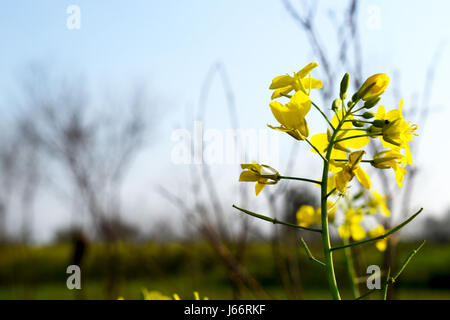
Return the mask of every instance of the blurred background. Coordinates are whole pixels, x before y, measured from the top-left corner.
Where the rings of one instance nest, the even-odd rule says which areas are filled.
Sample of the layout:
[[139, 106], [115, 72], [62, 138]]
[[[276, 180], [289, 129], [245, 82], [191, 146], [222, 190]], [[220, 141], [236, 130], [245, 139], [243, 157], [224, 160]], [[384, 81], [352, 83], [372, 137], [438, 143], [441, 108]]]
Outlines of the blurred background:
[[[328, 113], [344, 72], [351, 73], [353, 90], [374, 73], [384, 72], [390, 76], [390, 83], [381, 103], [390, 111], [404, 98], [403, 116], [419, 126], [412, 148], [414, 167], [409, 166], [404, 188], [398, 189], [392, 171], [370, 171], [374, 189], [388, 196], [392, 216], [381, 221], [386, 227], [393, 226], [424, 206], [424, 212], [397, 237], [392, 237], [385, 253], [369, 244], [355, 254], [358, 273], [363, 291], [368, 264], [396, 268], [421, 239], [427, 239], [426, 247], [415, 257], [391, 292], [391, 299], [450, 299], [450, 205], [447, 182], [450, 177], [448, 138], [448, 79], [450, 75], [448, 1], [433, 1], [433, 6], [423, 1], [304, 1], [290, 0], [268, 1], [96, 1], [6, 0], [0, 4], [0, 126], [2, 134], [0, 152], [0, 299], [140, 299], [142, 288], [190, 298], [194, 290], [211, 299], [328, 299], [327, 280], [317, 265], [309, 261], [298, 241], [300, 234], [309, 241], [312, 252], [321, 257], [320, 242], [314, 236], [244, 216], [232, 204], [293, 223], [300, 204], [318, 205], [318, 189], [296, 182], [281, 181], [277, 186], [269, 186], [256, 198], [253, 184], [239, 183], [240, 163], [254, 160], [270, 165], [289, 176], [319, 177], [321, 168], [308, 146], [265, 126], [276, 123], [268, 105], [271, 93], [268, 88], [274, 76], [296, 72], [312, 60], [320, 64], [312, 76], [322, 80], [325, 88], [310, 95]], [[68, 290], [66, 268], [72, 264], [80, 265], [82, 290]], [[342, 255], [336, 254], [337, 271], [344, 297], [350, 297]], [[325, 130], [325, 123], [312, 111], [308, 116], [311, 135]]]

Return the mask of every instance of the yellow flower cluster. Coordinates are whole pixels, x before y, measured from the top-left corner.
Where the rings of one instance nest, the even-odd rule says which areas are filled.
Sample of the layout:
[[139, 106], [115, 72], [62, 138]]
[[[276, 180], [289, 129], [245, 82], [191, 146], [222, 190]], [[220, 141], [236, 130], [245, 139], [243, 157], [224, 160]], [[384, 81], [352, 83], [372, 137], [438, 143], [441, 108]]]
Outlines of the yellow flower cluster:
[[[146, 288], [142, 288], [141, 292], [144, 300], [181, 300], [180, 296], [176, 293], [174, 293], [172, 297], [168, 296], [165, 295], [158, 291], [153, 290], [151, 291], [147, 290]], [[209, 300], [208, 296], [203, 298], [204, 299], [200, 299], [199, 293], [196, 291], [193, 292], [194, 298], [194, 300]], [[122, 296], [117, 298], [117, 300], [125, 300]]]
[[[311, 108], [312, 102], [309, 96], [312, 89], [322, 89], [322, 82], [311, 77], [311, 73], [319, 64], [312, 62], [292, 75], [282, 75], [274, 78], [269, 88], [274, 90], [271, 99], [288, 98], [288, 102], [284, 104], [277, 100], [269, 103], [273, 115], [281, 126], [268, 125], [270, 128], [284, 132], [298, 140], [306, 140], [312, 147], [312, 151], [320, 154], [324, 158], [330, 148], [328, 191], [335, 189], [341, 193], [345, 193], [350, 182], [356, 177], [363, 187], [370, 189], [372, 184], [370, 178], [361, 166], [362, 162], [368, 162], [374, 167], [380, 169], [393, 169], [398, 186], [402, 186], [407, 164], [412, 164], [412, 159], [409, 143], [416, 134], [417, 125], [405, 121], [402, 114], [403, 101], [400, 102], [399, 109], [386, 112], [384, 106], [380, 106], [375, 114], [366, 110], [373, 108], [380, 100], [380, 95], [384, 93], [389, 83], [389, 78], [385, 73], [380, 73], [370, 76], [360, 87], [346, 106], [343, 101], [347, 94], [349, 77], [346, 73], [341, 84], [341, 98], [336, 99], [333, 103], [334, 117], [329, 121], [330, 126], [326, 133], [314, 134], [309, 142], [309, 130], [306, 117]], [[242, 169], [246, 170], [241, 175], [239, 180], [256, 182], [255, 191], [258, 196], [266, 184], [277, 184], [279, 175], [276, 170], [268, 166], [255, 163], [242, 165]], [[385, 149], [374, 155], [371, 160], [362, 159], [366, 152], [360, 149], [369, 144], [370, 138], [379, 139]], [[364, 105], [355, 111], [354, 107], [359, 101], [363, 101]]]
[[[300, 227], [307, 227], [321, 224], [321, 208], [315, 208], [310, 205], [301, 205], [297, 211], [296, 215], [297, 223]], [[330, 222], [333, 222], [335, 217], [335, 213], [337, 209], [336, 204], [329, 200], [327, 201], [328, 213], [328, 218]]]
[[[375, 217], [365, 217], [379, 213], [384, 216], [390, 215], [386, 197], [372, 190], [368, 197], [363, 191], [352, 197], [349, 191], [354, 177], [361, 184], [361, 190], [371, 190], [372, 184], [370, 177], [367, 173], [366, 165], [378, 169], [393, 169], [397, 186], [402, 187], [407, 165], [412, 165], [413, 161], [409, 144], [417, 134], [418, 126], [404, 119], [403, 114], [403, 99], [397, 109], [386, 111], [384, 106], [380, 105], [375, 113], [369, 110], [377, 106], [389, 84], [389, 77], [381, 72], [368, 77], [349, 99], [350, 74], [345, 74], [340, 82], [339, 97], [332, 101], [330, 111], [334, 113], [331, 117], [311, 100], [310, 96], [312, 89], [320, 89], [323, 85], [321, 81], [312, 77], [311, 73], [319, 65], [313, 61], [292, 75], [287, 74], [275, 77], [269, 87], [273, 92], [269, 104], [271, 112], [279, 124], [278, 126], [267, 125], [272, 129], [284, 132], [298, 141], [304, 141], [311, 147], [311, 151], [320, 157], [323, 165], [321, 180], [283, 175], [272, 167], [254, 162], [240, 165], [243, 169], [239, 181], [255, 182], [255, 191], [257, 196], [267, 184], [276, 184], [281, 180], [288, 179], [313, 183], [320, 186], [320, 207], [316, 208], [310, 205], [301, 205], [296, 212], [297, 224], [288, 223], [234, 206], [242, 212], [263, 220], [288, 226], [320, 233], [322, 238], [324, 262], [314, 258], [302, 237], [302, 243], [309, 258], [325, 267], [331, 294], [334, 299], [340, 299], [334, 268], [332, 250], [345, 249], [350, 275], [353, 274], [347, 248], [365, 243], [374, 242], [378, 250], [382, 251], [386, 249], [388, 236], [397, 231], [421, 212], [421, 210], [404, 223], [387, 231], [378, 221], [373, 228], [364, 227]], [[327, 129], [311, 136], [307, 118], [313, 106], [326, 121]], [[334, 224], [344, 244], [340, 246], [331, 246], [329, 223]], [[375, 142], [376, 152], [372, 154], [364, 149], [371, 141]], [[338, 205], [342, 208], [343, 219], [334, 219]], [[337, 202], [346, 198], [346, 205]], [[320, 228], [309, 228], [320, 224]], [[359, 204], [361, 198], [366, 201]]]
[[[365, 216], [380, 213], [384, 216], [388, 217], [391, 215], [387, 205], [387, 197], [382, 195], [376, 191], [371, 191], [367, 199], [363, 203], [359, 205], [356, 203], [359, 197], [359, 195], [353, 198], [347, 196], [348, 204], [344, 211], [344, 221], [338, 228], [338, 233], [341, 238], [347, 240], [351, 238], [352, 240], [357, 241], [363, 240], [368, 234], [371, 238], [383, 235], [386, 231], [383, 225], [379, 224], [373, 228], [369, 229], [366, 233], [366, 229], [362, 226], [362, 222]], [[387, 243], [387, 239], [377, 240], [375, 244], [378, 250], [383, 251], [386, 249]]]

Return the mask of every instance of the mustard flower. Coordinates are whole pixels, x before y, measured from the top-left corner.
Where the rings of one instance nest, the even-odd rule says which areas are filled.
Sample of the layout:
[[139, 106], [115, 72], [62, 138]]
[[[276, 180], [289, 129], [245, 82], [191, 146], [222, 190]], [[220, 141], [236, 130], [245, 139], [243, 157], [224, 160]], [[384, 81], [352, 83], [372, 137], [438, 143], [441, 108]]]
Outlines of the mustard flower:
[[407, 172], [405, 168], [400, 165], [406, 166], [405, 165], [407, 161], [407, 157], [397, 151], [393, 150], [386, 150], [378, 153], [374, 156], [371, 162], [372, 166], [381, 169], [387, 169], [391, 168], [394, 170], [395, 176], [396, 181], [399, 187], [403, 187], [403, 182], [404, 176]]
[[269, 166], [260, 164], [254, 162], [250, 164], [241, 164], [241, 168], [245, 170], [240, 174], [239, 181], [248, 182], [256, 182], [255, 187], [256, 196], [261, 192], [266, 184], [276, 184], [279, 180], [279, 173], [273, 168]]
[[[198, 292], [196, 291], [193, 292], [194, 298], [196, 300], [201, 300]], [[173, 300], [181, 300], [180, 296], [176, 293], [174, 293], [173, 296]], [[204, 297], [203, 300], [209, 300], [209, 298], [208, 297]]]
[[[370, 230], [369, 231], [369, 236], [372, 238], [380, 236], [386, 233], [386, 231], [383, 225], [382, 226], [381, 224], [376, 227]], [[375, 243], [377, 249], [380, 251], [385, 251], [387, 247], [387, 238], [379, 240]]]
[[386, 202], [387, 198], [387, 196], [383, 196], [383, 195], [376, 191], [371, 191], [369, 200], [366, 205], [367, 205], [368, 211], [369, 214], [373, 214], [379, 211], [384, 215], [388, 217], [391, 215], [390, 210], [389, 210]]
[[314, 68], [318, 66], [318, 64], [313, 62], [310, 63], [298, 72], [293, 74], [295, 76], [285, 75], [278, 76], [273, 79], [269, 89], [275, 90], [271, 97], [272, 100], [282, 96], [288, 95], [291, 91], [295, 90], [296, 92], [301, 91], [309, 95], [311, 89], [318, 88], [322, 88], [322, 82], [319, 80], [310, 77], [306, 78]]
[[[321, 224], [321, 208], [319, 207], [315, 209], [312, 205], [301, 205], [297, 211], [296, 216], [298, 225], [303, 227], [307, 227]], [[331, 200], [327, 200], [328, 218], [329, 222], [334, 222], [335, 217], [335, 213], [337, 208]]]
[[365, 229], [361, 226], [361, 222], [363, 218], [363, 214], [361, 208], [353, 209], [355, 208], [349, 208], [345, 213], [345, 220], [343, 224], [339, 226], [338, 230], [339, 236], [343, 239], [347, 239], [351, 238], [356, 241], [364, 239], [366, 235]]
[[366, 101], [372, 98], [380, 95], [384, 92], [387, 87], [389, 83], [389, 77], [384, 73], [379, 73], [371, 76], [364, 82], [358, 91], [358, 92], [363, 93], [365, 89], [367, 89], [370, 85], [374, 84], [371, 88], [361, 99]]
[[277, 101], [270, 102], [270, 106], [273, 114], [276, 119], [281, 125], [280, 127], [274, 127], [269, 125], [270, 128], [286, 132], [298, 140], [304, 140], [309, 134], [308, 126], [304, 116], [310, 111], [311, 105], [311, 101], [308, 95], [301, 91], [297, 91], [292, 97], [288, 103], [284, 105]]
[[157, 291], [149, 291], [145, 288], [142, 289], [142, 295], [143, 293], [144, 300], [171, 300], [171, 298], [162, 294], [161, 292]]
[[355, 175], [357, 179], [366, 189], [370, 189], [371, 185], [370, 177], [367, 174], [359, 165], [365, 152], [366, 151], [356, 151], [349, 154], [347, 162], [330, 161], [330, 171], [337, 172], [336, 174], [330, 176], [329, 184], [330, 184], [329, 188], [335, 188], [342, 193], [344, 193], [348, 183], [349, 183]]
[[[343, 159], [347, 158], [347, 153], [351, 153], [351, 149], [359, 149], [365, 146], [369, 143], [370, 139], [367, 137], [358, 137], [341, 141], [335, 144], [332, 151], [331, 156], [332, 159]], [[332, 134], [328, 131], [327, 133], [321, 133], [311, 136], [311, 142], [321, 153], [326, 153], [329, 143]], [[336, 140], [337, 140], [361, 135], [361, 131], [356, 130], [352, 130], [353, 126], [351, 122], [346, 122], [341, 127], [342, 131], [336, 135]], [[338, 126], [339, 120], [336, 114], [335, 114], [332, 119], [331, 123], [335, 129]], [[348, 116], [346, 119], [353, 120], [353, 116]], [[317, 152], [313, 147], [310, 151]], [[341, 111], [337, 111], [338, 114]]]
[[384, 107], [380, 106], [377, 112], [376, 117], [377, 120], [384, 120], [384, 123], [381, 129], [381, 134], [380, 138], [383, 144], [383, 146], [392, 148], [394, 150], [405, 149], [406, 161], [408, 164], [412, 164], [412, 158], [410, 148], [408, 143], [413, 140], [413, 135], [418, 135], [414, 132], [417, 130], [418, 126], [405, 121], [402, 114], [403, 100], [401, 100], [399, 104], [399, 110], [392, 110], [386, 113]]
[[313, 206], [309, 205], [301, 205], [296, 213], [297, 223], [299, 226], [306, 227], [320, 224], [320, 216], [317, 216], [316, 211]]

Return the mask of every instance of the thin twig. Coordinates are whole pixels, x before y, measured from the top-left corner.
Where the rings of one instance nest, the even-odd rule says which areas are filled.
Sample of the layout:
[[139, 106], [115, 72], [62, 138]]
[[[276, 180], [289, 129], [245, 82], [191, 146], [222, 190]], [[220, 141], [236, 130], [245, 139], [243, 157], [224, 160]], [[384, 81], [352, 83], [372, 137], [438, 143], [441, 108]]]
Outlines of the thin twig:
[[398, 225], [397, 226], [386, 233], [380, 236], [348, 244], [335, 247], [331, 248], [331, 251], [337, 250], [353, 246], [355, 246], [375, 241], [383, 239], [389, 236], [402, 228], [407, 224], [410, 222], [418, 215], [422, 212], [423, 208], [422, 207], [419, 211], [409, 218], [402, 223]]
[[250, 211], [239, 207], [233, 204], [233, 207], [247, 214], [260, 219], [271, 222], [274, 224], [279, 224], [299, 229], [307, 230], [309, 231], [321, 233], [322, 231], [319, 229], [304, 227], [286, 222], [280, 221], [280, 220], [269, 217], [259, 214]]

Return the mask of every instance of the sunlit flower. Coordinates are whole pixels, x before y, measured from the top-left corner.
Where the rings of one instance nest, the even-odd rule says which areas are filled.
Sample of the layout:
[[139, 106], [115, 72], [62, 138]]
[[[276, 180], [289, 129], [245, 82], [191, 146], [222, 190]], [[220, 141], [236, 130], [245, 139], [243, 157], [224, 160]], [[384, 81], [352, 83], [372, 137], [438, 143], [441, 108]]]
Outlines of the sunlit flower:
[[403, 187], [403, 182], [404, 176], [407, 172], [405, 168], [400, 165], [405, 165], [407, 160], [405, 156], [399, 152], [394, 150], [386, 150], [376, 154], [371, 162], [372, 166], [381, 169], [387, 169], [391, 168], [394, 170], [396, 181], [399, 187]]
[[[296, 213], [297, 223], [299, 226], [306, 227], [316, 225], [321, 225], [321, 208], [319, 207], [315, 209], [312, 205], [301, 205]], [[335, 217], [335, 213], [337, 209], [335, 205], [331, 200], [327, 200], [328, 218], [329, 222], [334, 222]]]
[[301, 91], [308, 95], [309, 95], [311, 89], [322, 88], [322, 82], [319, 80], [310, 77], [306, 78], [314, 68], [319, 65], [316, 63], [312, 62], [296, 73], [294, 73], [294, 76], [287, 75], [283, 75], [275, 77], [272, 82], [269, 88], [275, 90], [272, 95], [271, 99], [275, 99], [282, 96], [287, 95], [293, 90], [297, 91]]
[[380, 212], [387, 217], [391, 215], [386, 202], [387, 198], [387, 197], [380, 194], [379, 192], [375, 191], [371, 191], [369, 200], [366, 205], [367, 205], [368, 212], [369, 214], [373, 214], [379, 211]]
[[400, 151], [400, 149], [405, 149], [406, 161], [408, 164], [412, 164], [412, 158], [408, 142], [413, 140], [413, 135], [418, 135], [414, 132], [419, 128], [416, 124], [410, 124], [410, 122], [406, 122], [403, 117], [402, 112], [403, 101], [401, 99], [398, 110], [392, 110], [386, 113], [384, 107], [380, 106], [377, 112], [376, 117], [377, 120], [385, 120], [384, 124], [381, 130], [381, 134], [380, 138], [383, 144], [383, 146], [392, 148], [394, 150]]
[[333, 184], [336, 189], [342, 193], [344, 193], [348, 183], [349, 183], [355, 175], [357, 179], [366, 189], [370, 189], [371, 183], [369, 176], [367, 174], [359, 165], [365, 152], [366, 151], [356, 151], [349, 154], [347, 162], [333, 161], [330, 163], [330, 167], [336, 167], [331, 169], [331, 171], [338, 171], [335, 175], [330, 176], [330, 178], [335, 180]]
[[256, 182], [255, 188], [256, 196], [260, 193], [266, 184], [276, 184], [279, 180], [279, 173], [273, 168], [269, 166], [260, 164], [254, 162], [250, 164], [241, 164], [241, 168], [245, 170], [240, 174], [239, 181], [248, 182]]
[[[207, 297], [202, 298], [204, 299], [200, 299], [199, 293], [196, 291], [193, 292], [194, 298], [194, 300], [209, 300], [209, 298]], [[178, 294], [174, 293], [173, 296], [173, 300], [181, 300], [180, 296]]]
[[304, 140], [309, 134], [308, 126], [304, 116], [310, 111], [311, 105], [311, 101], [308, 95], [301, 91], [297, 91], [292, 97], [288, 103], [284, 105], [277, 101], [270, 102], [270, 106], [273, 114], [276, 119], [281, 125], [280, 127], [274, 127], [269, 125], [270, 128], [286, 132], [298, 140]]
[[[348, 139], [348, 138], [362, 135], [360, 130], [352, 130], [353, 126], [351, 122], [346, 122], [341, 126], [342, 131], [338, 133], [335, 140], [346, 139], [335, 144], [332, 151], [331, 156], [332, 159], [347, 159], [347, 153], [351, 153], [351, 149], [359, 149], [365, 146], [369, 143], [370, 139], [367, 137], [361, 137]], [[311, 142], [320, 152], [325, 154], [328, 148], [329, 143], [331, 138], [331, 133], [330, 132], [326, 133], [321, 133], [311, 136]], [[334, 115], [331, 122], [333, 127], [337, 128], [339, 121], [337, 115]], [[349, 115], [348, 119], [351, 120], [354, 118]], [[317, 152], [313, 147], [310, 151]]]
[[157, 291], [149, 291], [145, 288], [142, 289], [142, 295], [143, 293], [144, 300], [171, 300], [171, 298], [162, 294], [161, 292]]
[[367, 100], [373, 97], [379, 96], [380, 95], [384, 92], [387, 87], [389, 83], [389, 77], [384, 73], [378, 73], [380, 74], [375, 74], [369, 77], [362, 85], [358, 91], [358, 92], [363, 93], [370, 85], [374, 84], [368, 92], [362, 97], [360, 98], [363, 100]]
[[306, 227], [320, 224], [321, 220], [320, 219], [320, 214], [319, 217], [316, 213], [316, 211], [313, 206], [309, 205], [301, 205], [296, 214], [297, 222], [298, 226]]
[[[381, 224], [376, 227], [370, 230], [369, 231], [369, 236], [372, 238], [380, 236], [385, 234], [387, 232], [386, 231], [383, 225], [382, 226]], [[380, 251], [385, 251], [387, 246], [387, 238], [385, 238], [375, 242], [376, 248]]]
[[345, 220], [343, 224], [339, 226], [338, 230], [339, 236], [343, 239], [347, 239], [351, 238], [356, 241], [364, 239], [366, 235], [365, 229], [361, 226], [361, 222], [363, 218], [363, 214], [360, 208], [355, 209], [350, 207], [345, 213]]

